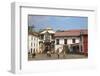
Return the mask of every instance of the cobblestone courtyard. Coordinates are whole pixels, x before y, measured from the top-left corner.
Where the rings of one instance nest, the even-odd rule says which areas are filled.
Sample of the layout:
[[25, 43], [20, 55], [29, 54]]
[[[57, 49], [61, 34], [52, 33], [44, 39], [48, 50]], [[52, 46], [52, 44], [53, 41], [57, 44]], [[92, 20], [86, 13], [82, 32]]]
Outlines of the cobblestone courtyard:
[[[57, 54], [52, 54], [51, 57], [47, 56], [47, 54], [37, 54], [36, 56], [32, 58], [32, 56], [30, 55], [28, 55], [28, 59], [29, 61], [36, 60], [53, 60], [58, 59], [58, 58]], [[65, 57], [61, 54], [60, 53], [59, 59], [78, 59], [87, 58], [87, 56], [75, 54], [67, 54]]]

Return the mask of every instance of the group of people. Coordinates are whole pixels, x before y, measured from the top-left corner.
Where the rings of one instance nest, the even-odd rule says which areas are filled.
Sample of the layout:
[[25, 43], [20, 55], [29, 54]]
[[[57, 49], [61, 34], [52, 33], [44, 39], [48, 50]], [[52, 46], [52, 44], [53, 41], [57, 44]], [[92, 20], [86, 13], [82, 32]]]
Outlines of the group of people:
[[56, 56], [57, 54], [58, 60], [62, 54], [64, 59], [64, 57], [66, 57], [68, 49], [68, 47], [62, 47], [64, 48], [59, 48], [55, 51], [52, 53], [51, 51], [47, 51], [46, 53], [48, 57], [50, 57], [55, 54]]
[[[60, 56], [63, 56], [63, 58], [66, 57], [66, 56], [68, 52], [68, 47], [66, 46], [62, 47], [64, 48], [59, 48], [56, 50], [50, 51], [52, 50], [48, 50], [45, 52], [40, 54], [46, 54], [48, 58], [49, 57], [53, 57], [51, 56], [56, 55], [59, 60]], [[32, 59], [33, 58], [35, 58], [37, 54], [34, 52], [31, 54]]]

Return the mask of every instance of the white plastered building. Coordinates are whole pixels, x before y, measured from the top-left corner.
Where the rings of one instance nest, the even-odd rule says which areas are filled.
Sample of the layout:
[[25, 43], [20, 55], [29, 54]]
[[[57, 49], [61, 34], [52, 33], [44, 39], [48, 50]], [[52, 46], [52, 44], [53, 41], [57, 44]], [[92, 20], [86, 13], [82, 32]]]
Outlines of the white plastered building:
[[37, 33], [29, 33], [28, 40], [28, 53], [38, 53], [39, 51], [39, 38]]
[[55, 33], [55, 53], [58, 49], [61, 50], [62, 50], [64, 45], [68, 45], [69, 49], [71, 45], [78, 45], [79, 50], [81, 50], [80, 47], [81, 47], [80, 44], [81, 43], [80, 40], [81, 42], [80, 37], [80, 31], [82, 30], [70, 30], [66, 31], [60, 31]]

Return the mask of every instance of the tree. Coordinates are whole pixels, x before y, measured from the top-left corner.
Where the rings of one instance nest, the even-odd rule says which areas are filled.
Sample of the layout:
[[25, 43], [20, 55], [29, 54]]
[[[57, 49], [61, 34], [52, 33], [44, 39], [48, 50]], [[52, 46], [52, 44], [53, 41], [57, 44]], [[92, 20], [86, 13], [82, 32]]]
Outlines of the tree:
[[33, 24], [32, 26], [28, 26], [28, 32], [33, 32], [35, 27]]

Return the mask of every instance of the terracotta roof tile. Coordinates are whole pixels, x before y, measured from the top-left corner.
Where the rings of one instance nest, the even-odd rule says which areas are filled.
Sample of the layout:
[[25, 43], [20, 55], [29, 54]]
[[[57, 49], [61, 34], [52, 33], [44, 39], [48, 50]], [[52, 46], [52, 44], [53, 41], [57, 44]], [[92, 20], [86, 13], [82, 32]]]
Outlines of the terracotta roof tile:
[[84, 35], [88, 34], [88, 30], [86, 29], [82, 29], [80, 30], [67, 30], [60, 32], [55, 32], [55, 37], [60, 36], [58, 37], [63, 36], [80, 36], [81, 32], [83, 36]]

